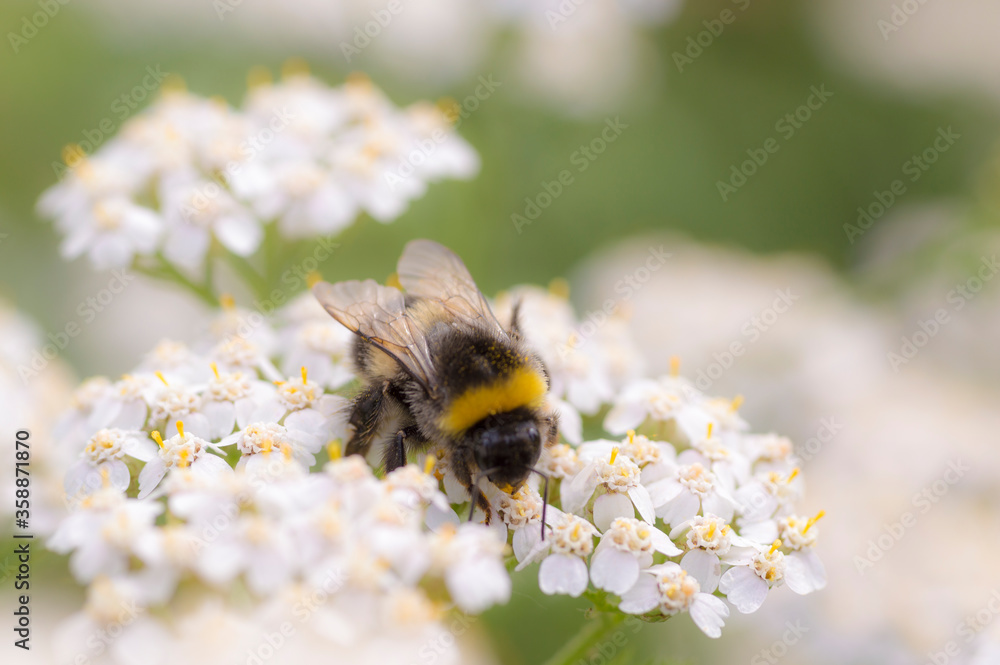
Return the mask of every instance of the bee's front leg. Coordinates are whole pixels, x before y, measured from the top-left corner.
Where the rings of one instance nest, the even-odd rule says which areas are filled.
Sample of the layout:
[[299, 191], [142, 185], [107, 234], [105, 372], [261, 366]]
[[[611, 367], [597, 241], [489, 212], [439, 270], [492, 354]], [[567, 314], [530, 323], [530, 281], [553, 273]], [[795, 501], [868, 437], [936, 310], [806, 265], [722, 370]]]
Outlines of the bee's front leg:
[[[474, 506], [479, 507], [485, 515], [485, 523], [490, 525], [492, 514], [492, 509], [489, 501], [485, 494], [478, 487], [479, 482], [487, 479], [479, 475], [474, 480], [472, 470], [472, 459], [471, 452], [468, 448], [460, 447], [452, 450], [449, 459], [449, 464], [454, 472], [458, 481], [469, 491]], [[474, 507], [470, 505], [469, 521], [473, 518]]]
[[415, 424], [410, 424], [397, 431], [393, 440], [385, 448], [383, 459], [385, 471], [388, 473], [407, 464], [407, 446], [411, 448], [426, 443], [419, 430]]

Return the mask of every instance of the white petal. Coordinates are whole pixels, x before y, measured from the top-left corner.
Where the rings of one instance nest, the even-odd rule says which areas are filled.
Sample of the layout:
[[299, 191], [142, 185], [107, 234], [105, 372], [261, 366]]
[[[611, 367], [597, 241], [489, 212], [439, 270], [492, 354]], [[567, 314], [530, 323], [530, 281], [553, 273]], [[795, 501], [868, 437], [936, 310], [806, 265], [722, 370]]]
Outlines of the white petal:
[[826, 573], [824, 565], [814, 551], [808, 549], [792, 553], [785, 557], [786, 566], [784, 579], [789, 588], [797, 594], [804, 595], [826, 587]]
[[720, 581], [719, 588], [739, 612], [746, 614], [756, 611], [762, 605], [767, 595], [769, 585], [748, 567], [741, 566], [728, 569]]
[[147, 462], [155, 458], [158, 453], [158, 447], [152, 440], [144, 436], [141, 438], [137, 437], [131, 438], [125, 442], [122, 448], [125, 453], [130, 456], [141, 461]]
[[594, 523], [601, 532], [608, 529], [615, 518], [622, 517], [634, 518], [635, 510], [632, 502], [627, 495], [612, 492], [599, 496], [594, 502], [593, 509]]
[[503, 603], [509, 600], [511, 592], [511, 581], [509, 575], [501, 562], [493, 559], [466, 560], [450, 567], [445, 577], [446, 585], [457, 606], [465, 612], [477, 614], [498, 603]]
[[677, 497], [684, 488], [675, 478], [665, 478], [665, 479], [654, 481], [646, 486], [653, 506], [657, 508], [667, 503]]
[[560, 594], [578, 597], [586, 590], [588, 583], [587, 565], [583, 560], [576, 556], [565, 554], [554, 554], [545, 558], [540, 567], [538, 580], [540, 589], [547, 595]]
[[598, 483], [594, 464], [588, 464], [568, 483], [564, 483], [561, 489], [562, 507], [564, 512], [581, 514], [597, 487]]
[[154, 459], [145, 465], [139, 475], [139, 489], [138, 498], [142, 499], [149, 495], [162, 479], [166, 472], [166, 467], [163, 461], [159, 459]]
[[690, 574], [698, 581], [702, 591], [711, 594], [717, 589], [721, 575], [721, 564], [717, 554], [701, 549], [694, 549], [685, 554], [680, 563], [681, 567]]
[[635, 585], [639, 577], [640, 568], [638, 560], [632, 553], [622, 551], [613, 547], [597, 548], [592, 557], [590, 569], [591, 579], [598, 588], [620, 595], [622, 595]]
[[690, 609], [690, 615], [695, 624], [710, 638], [717, 638], [721, 636], [721, 630], [724, 625], [724, 619], [729, 616], [729, 609], [722, 600], [707, 593], [699, 593], [695, 598]]
[[657, 583], [653, 576], [646, 574], [641, 574], [638, 580], [632, 588], [622, 596], [622, 602], [618, 605], [621, 611], [628, 614], [643, 614], [656, 608], [659, 604], [659, 592]]
[[650, 532], [652, 543], [655, 550], [668, 556], [675, 556], [681, 554], [682, 551], [675, 545], [669, 536], [658, 528], [652, 528]]
[[703, 513], [710, 513], [720, 517], [723, 521], [728, 522], [732, 520], [734, 513], [734, 504], [722, 496], [717, 492], [713, 492], [704, 498], [702, 502]]
[[232, 403], [228, 402], [210, 402], [203, 405], [202, 412], [208, 420], [209, 424], [209, 440], [217, 440], [227, 436], [232, 433], [236, 423], [236, 409]]
[[657, 509], [656, 514], [660, 517], [667, 523], [671, 525], [677, 524], [689, 520], [697, 514], [700, 507], [700, 499], [688, 490], [684, 489], [671, 501]]
[[637, 401], [632, 401], [614, 406], [608, 413], [604, 421], [604, 429], [610, 433], [616, 435], [623, 434], [629, 430], [634, 429], [643, 422], [646, 416], [646, 410], [642, 404]]
[[647, 489], [643, 485], [639, 485], [628, 490], [628, 495], [632, 501], [642, 520], [650, 524], [654, 524], [656, 519], [655, 512]]
[[124, 492], [128, 487], [131, 481], [130, 471], [127, 465], [121, 460], [115, 459], [100, 465], [107, 467], [109, 474], [109, 481], [112, 486], [120, 491]]

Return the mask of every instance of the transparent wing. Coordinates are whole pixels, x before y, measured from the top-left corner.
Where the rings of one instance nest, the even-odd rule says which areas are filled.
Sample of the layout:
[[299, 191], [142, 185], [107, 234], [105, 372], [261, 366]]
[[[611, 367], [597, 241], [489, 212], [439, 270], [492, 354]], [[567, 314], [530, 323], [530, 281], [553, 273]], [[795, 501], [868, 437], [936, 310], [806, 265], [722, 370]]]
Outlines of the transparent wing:
[[397, 272], [399, 281], [409, 294], [438, 301], [459, 320], [478, 321], [498, 333], [509, 336], [492, 312], [487, 301], [478, 288], [463, 262], [455, 253], [438, 243], [428, 240], [414, 240], [407, 244], [398, 263]]
[[373, 280], [358, 281], [354, 280], [334, 284], [319, 282], [313, 288], [314, 295], [332, 317], [353, 332], [359, 335], [394, 358], [399, 365], [430, 392], [430, 386], [435, 385], [434, 367], [429, 355], [426, 338], [423, 331], [407, 316], [403, 294], [397, 289], [381, 285]]

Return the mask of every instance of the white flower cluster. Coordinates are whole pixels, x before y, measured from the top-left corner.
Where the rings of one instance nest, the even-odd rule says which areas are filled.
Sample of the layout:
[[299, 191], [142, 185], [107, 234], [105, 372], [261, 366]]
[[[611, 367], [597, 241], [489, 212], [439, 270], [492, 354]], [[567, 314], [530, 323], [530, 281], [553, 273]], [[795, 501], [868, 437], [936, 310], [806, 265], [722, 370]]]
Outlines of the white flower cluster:
[[444, 111], [424, 101], [400, 110], [364, 76], [354, 75], [342, 86], [332, 88], [298, 70], [276, 85], [258, 77], [240, 110], [217, 98], [205, 99], [168, 85], [151, 107], [126, 121], [117, 135], [88, 156], [79, 146], [68, 146], [63, 155], [68, 167], [61, 181], [46, 192], [38, 203], [40, 213], [53, 219], [63, 236], [62, 253], [68, 260], [86, 254], [97, 269], [128, 266], [134, 258], [160, 254], [171, 264], [191, 274], [206, 264], [206, 255], [217, 246], [241, 258], [255, 254], [272, 225], [286, 239], [302, 239], [336, 234], [364, 212], [381, 222], [390, 222], [405, 211], [410, 201], [423, 195], [429, 182], [444, 178], [469, 178], [479, 170], [479, 159], [473, 149], [453, 131]]
[[[249, 313], [227, 306], [204, 347], [162, 342], [134, 372], [116, 381], [90, 379], [79, 389], [59, 430], [62, 442], [80, 455], [64, 480], [72, 511], [50, 539], [50, 548], [70, 555], [70, 571], [91, 589], [87, 607], [71, 621], [68, 635], [85, 635], [112, 620], [123, 596], [141, 609], [119, 645], [125, 663], [150, 640], [177, 645], [192, 616], [185, 589], [196, 588], [201, 613], [221, 613], [229, 621], [259, 626], [264, 617], [297, 613], [303, 597], [311, 598], [309, 632], [348, 650], [386, 642], [369, 638], [402, 616], [410, 635], [426, 636], [440, 630], [442, 609], [453, 607], [474, 614], [510, 599], [511, 580], [503, 559], [512, 550], [518, 570], [540, 561], [539, 584], [543, 592], [588, 596], [602, 607], [653, 618], [688, 611], [704, 633], [717, 638], [729, 610], [723, 596], [742, 613], [757, 610], [770, 589], [783, 584], [802, 594], [824, 585], [824, 570], [812, 550], [817, 536], [816, 520], [793, 512], [803, 484], [786, 438], [748, 435], [734, 403], [707, 399], [676, 375], [653, 381], [635, 378], [631, 365], [611, 361], [632, 354], [626, 335], [585, 329], [562, 298], [524, 290], [523, 327], [531, 342], [551, 361], [552, 388], [573, 409], [595, 414], [617, 394], [605, 428], [635, 427], [656, 439], [629, 431], [624, 439], [557, 445], [544, 453], [539, 468], [551, 478], [549, 506], [544, 505], [536, 479], [520, 488], [481, 487], [493, 506], [489, 525], [464, 521], [471, 496], [450, 470], [447, 447], [433, 446], [415, 462], [380, 478], [362, 457], [341, 458], [346, 398], [337, 394], [353, 377], [347, 361], [351, 339], [307, 294], [277, 314], [277, 331], [264, 324], [248, 330]], [[599, 369], [586, 372], [560, 357], [578, 356]], [[411, 657], [418, 646], [401, 639], [395, 646], [412, 650], [395, 660]], [[360, 652], [354, 662], [375, 662], [375, 653]], [[570, 339], [571, 331], [589, 336], [584, 345]]]

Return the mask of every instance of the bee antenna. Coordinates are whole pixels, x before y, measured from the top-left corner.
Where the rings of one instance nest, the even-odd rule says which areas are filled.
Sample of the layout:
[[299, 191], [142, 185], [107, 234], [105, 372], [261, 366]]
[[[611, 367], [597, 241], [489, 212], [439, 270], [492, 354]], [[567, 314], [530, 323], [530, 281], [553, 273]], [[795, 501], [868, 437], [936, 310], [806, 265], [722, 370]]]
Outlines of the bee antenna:
[[543, 494], [543, 505], [541, 519], [541, 539], [543, 543], [544, 541], [546, 520], [548, 501], [550, 476], [547, 474], [534, 468], [529, 467], [525, 467], [529, 472], [534, 473], [540, 476], [544, 479]]

